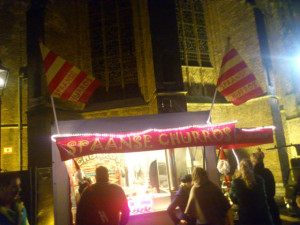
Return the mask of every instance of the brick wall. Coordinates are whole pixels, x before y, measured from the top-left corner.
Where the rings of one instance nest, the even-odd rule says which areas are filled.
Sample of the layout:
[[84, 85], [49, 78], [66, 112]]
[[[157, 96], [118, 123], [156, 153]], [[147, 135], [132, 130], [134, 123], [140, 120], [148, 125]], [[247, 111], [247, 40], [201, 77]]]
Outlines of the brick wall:
[[[18, 132], [19, 114], [18, 83], [19, 67], [26, 65], [26, 11], [28, 8], [28, 1], [6, 1], [1, 1], [0, 6], [0, 58], [2, 61], [2, 65], [10, 69], [10, 75], [8, 80], [6, 89], [1, 97], [2, 102], [1, 107], [1, 153], [1, 166], [3, 170], [14, 171], [20, 169], [19, 162], [19, 130]], [[27, 170], [27, 128], [26, 125], [23, 129], [23, 169]], [[23, 124], [27, 124], [26, 114], [27, 102], [27, 82], [23, 81], [23, 110], [22, 112]], [[3, 155], [3, 147], [12, 147], [14, 153]]]
[[[206, 22], [209, 40], [210, 57], [214, 68], [210, 70], [204, 68], [201, 76], [201, 68], [189, 68], [192, 82], [199, 83], [203, 82], [215, 84], [217, 80], [221, 61], [226, 43], [226, 37], [231, 36], [231, 43], [237, 50], [253, 72], [264, 90], [266, 91], [266, 78], [262, 64], [253, 8], [252, 6], [244, 1], [239, 1], [228, 0], [224, 1], [207, 1], [204, 5]], [[230, 104], [215, 104], [212, 114], [212, 121], [215, 123], [226, 122], [234, 120], [238, 120], [237, 127], [249, 127], [273, 125], [270, 104], [268, 99], [270, 95], [252, 100], [242, 105], [237, 107]], [[272, 36], [271, 41], [274, 42], [270, 44], [272, 53], [279, 54], [282, 49], [280, 42], [284, 37], [284, 33], [281, 18], [278, 11], [275, 10], [275, 5], [268, 4], [268, 1], [259, 1], [265, 13], [274, 13], [272, 19], [273, 23], [268, 24], [269, 31]], [[291, 91], [291, 82], [280, 68], [284, 66], [282, 64], [273, 70], [276, 71], [275, 78], [281, 104], [282, 104], [281, 98], [287, 93]], [[265, 161], [266, 167], [271, 169], [279, 186], [282, 180], [277, 150], [265, 151], [266, 156]], [[295, 121], [286, 121], [286, 113], [295, 115], [296, 106], [286, 99], [288, 111], [282, 109], [281, 114], [287, 143], [289, 143], [290, 135], [295, 138], [290, 132], [296, 132]], [[188, 103], [188, 111], [206, 110], [210, 109], [211, 104], [207, 103]], [[242, 157], [247, 157], [256, 147], [238, 151]], [[261, 146], [264, 149], [274, 147], [275, 143]], [[183, 68], [184, 78], [187, 83], [189, 81], [186, 77], [185, 68]], [[272, 63], [276, 63], [275, 67], [279, 64], [276, 60]], [[279, 37], [274, 34], [279, 32]], [[292, 149], [288, 149], [289, 153]]]
[[[217, 80], [220, 66], [226, 42], [226, 37], [230, 36], [232, 45], [237, 49], [266, 91], [265, 75], [262, 66], [253, 10], [252, 6], [244, 1], [226, 0], [218, 1], [205, 1], [204, 8], [209, 45], [210, 59], [214, 68], [188, 68], [190, 76], [188, 81], [185, 68], [183, 68], [184, 83], [190, 82], [195, 85], [214, 85]], [[47, 5], [45, 20], [45, 41], [48, 47], [72, 63], [77, 65], [89, 74], [92, 74], [90, 53], [87, 11], [86, 3], [79, 2], [69, 2], [67, 9], [60, 1], [56, 1]], [[19, 68], [26, 63], [26, 12], [29, 6], [28, 1], [6, 1], [0, 3], [1, 11], [0, 16], [4, 19], [0, 19], [0, 57], [3, 61], [3, 65], [9, 68], [11, 72], [7, 87], [2, 97], [1, 120], [2, 125], [18, 124], [18, 110], [17, 80]], [[129, 115], [137, 115], [157, 113], [155, 93], [155, 83], [152, 58], [150, 30], [147, 11], [147, 4], [142, 1], [133, 3], [136, 45], [138, 64], [139, 84], [145, 100], [148, 104], [143, 106], [92, 112], [73, 117], [94, 118]], [[273, 66], [278, 96], [283, 107], [282, 114], [286, 135], [287, 143], [298, 143], [299, 123], [299, 108], [296, 97], [293, 93], [293, 88], [290, 74], [286, 64], [282, 63], [278, 57], [273, 57]], [[238, 119], [238, 126], [260, 126], [272, 124], [270, 109], [266, 98], [260, 98], [238, 107], [227, 104], [216, 104], [214, 109], [212, 118], [214, 122], [223, 122]], [[288, 41], [292, 34], [286, 25], [289, 24], [284, 20], [286, 9], [284, 5], [279, 5], [263, 0], [258, 5], [266, 14], [271, 52], [274, 56], [286, 54]], [[2, 165], [6, 168], [12, 170], [18, 170], [18, 127], [1, 128], [1, 146], [13, 146], [14, 154], [2, 157]], [[189, 111], [210, 109], [210, 104], [188, 104]], [[266, 164], [277, 174], [276, 170], [278, 166], [271, 164], [279, 161], [270, 160], [276, 153], [267, 153]], [[27, 92], [24, 90], [23, 107], [23, 120], [26, 124]], [[71, 109], [83, 110], [83, 106], [75, 106], [69, 103]], [[26, 161], [27, 145], [24, 141], [24, 160]], [[48, 96], [45, 81], [43, 83], [44, 96]], [[23, 90], [27, 89], [27, 82], [25, 81]], [[211, 98], [211, 93], [206, 91], [207, 96]], [[276, 180], [280, 180], [280, 175], [276, 175]], [[26, 140], [26, 127], [23, 140]], [[72, 113], [65, 113], [72, 118]], [[67, 105], [63, 101], [60, 105]]]

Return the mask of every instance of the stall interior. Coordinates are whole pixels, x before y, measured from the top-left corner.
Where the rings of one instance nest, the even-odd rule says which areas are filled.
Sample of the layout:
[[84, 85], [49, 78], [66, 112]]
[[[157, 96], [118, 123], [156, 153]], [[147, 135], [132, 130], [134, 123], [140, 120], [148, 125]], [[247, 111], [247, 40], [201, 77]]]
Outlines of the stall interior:
[[[193, 166], [205, 166], [203, 163], [204, 147], [177, 148], [172, 150], [160, 150], [130, 153], [93, 154], [65, 161], [71, 177], [70, 183], [72, 184], [71, 197], [73, 217], [75, 218], [76, 206], [80, 198], [80, 193], [82, 190], [82, 185], [86, 186], [86, 182], [95, 183], [95, 169], [99, 166], [104, 166], [108, 168], [110, 182], [121, 185], [127, 197], [131, 215], [135, 215], [166, 210], [171, 201], [171, 192], [174, 191], [180, 182], [179, 177], [185, 174], [190, 174]], [[172, 156], [174, 160], [171, 164]]]

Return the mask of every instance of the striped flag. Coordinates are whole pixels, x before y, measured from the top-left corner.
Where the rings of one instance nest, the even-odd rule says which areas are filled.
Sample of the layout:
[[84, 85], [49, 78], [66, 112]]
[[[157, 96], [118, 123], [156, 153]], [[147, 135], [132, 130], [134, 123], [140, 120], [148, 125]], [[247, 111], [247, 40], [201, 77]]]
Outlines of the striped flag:
[[231, 102], [235, 105], [239, 105], [251, 99], [259, 96], [264, 93], [262, 89], [259, 85], [254, 74], [250, 70], [246, 64], [238, 53], [235, 48], [233, 48], [228, 39], [228, 46], [223, 59], [220, 72], [220, 76], [217, 83], [217, 89], [227, 100]]
[[45, 71], [47, 79], [48, 88], [50, 93], [53, 97], [56, 97], [64, 99], [75, 102], [86, 103], [95, 90], [99, 87], [100, 81], [93, 77], [88, 75], [59, 56], [54, 53], [50, 50], [40, 41], [40, 47], [45, 67]]

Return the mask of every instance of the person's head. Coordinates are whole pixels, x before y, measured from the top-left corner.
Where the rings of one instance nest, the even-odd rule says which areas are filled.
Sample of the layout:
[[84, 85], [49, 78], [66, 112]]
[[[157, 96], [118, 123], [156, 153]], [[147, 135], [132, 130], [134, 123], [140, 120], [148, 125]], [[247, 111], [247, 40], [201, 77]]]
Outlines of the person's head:
[[250, 159], [253, 166], [257, 165], [258, 164], [263, 164], [263, 156], [260, 152], [256, 152], [252, 154], [251, 153]]
[[0, 205], [4, 205], [5, 206], [13, 203], [19, 199], [19, 194], [21, 190], [20, 186], [21, 182], [20, 178], [16, 175], [9, 172], [7, 173], [0, 173]]
[[203, 168], [197, 167], [195, 167], [192, 174], [192, 179], [195, 184], [202, 184], [206, 182], [207, 180], [208, 182], [208, 176], [206, 172]]
[[240, 169], [241, 177], [245, 182], [247, 187], [249, 188], [253, 188], [255, 186], [256, 182], [255, 178], [252, 164], [250, 160], [248, 159], [243, 159], [240, 163]]
[[181, 181], [182, 185], [187, 187], [190, 188], [192, 187], [192, 176], [189, 174], [187, 174], [181, 177]]
[[104, 183], [109, 181], [109, 175], [108, 170], [107, 168], [103, 166], [100, 166], [96, 168], [96, 182], [98, 183], [102, 183], [100, 182]]

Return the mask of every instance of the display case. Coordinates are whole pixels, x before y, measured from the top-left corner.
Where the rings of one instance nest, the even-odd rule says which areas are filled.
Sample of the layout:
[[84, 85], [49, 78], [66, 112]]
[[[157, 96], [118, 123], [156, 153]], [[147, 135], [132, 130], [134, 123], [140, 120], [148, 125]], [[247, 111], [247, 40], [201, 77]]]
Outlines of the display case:
[[[73, 168], [72, 182], [74, 187], [72, 200], [73, 212], [75, 212], [74, 208], [79, 199], [79, 184], [80, 186], [82, 176], [94, 183], [95, 181], [95, 169], [101, 165], [107, 167], [109, 171], [109, 176], [110, 182], [121, 185], [127, 197], [131, 215], [147, 213], [166, 209], [170, 202], [170, 185], [167, 169], [167, 162], [165, 150], [131, 153], [109, 154], [96, 154], [80, 157], [68, 162]], [[84, 173], [78, 176], [78, 169], [76, 169], [76, 163]]]
[[190, 148], [166, 150], [159, 150], [143, 152], [129, 153], [95, 154], [81, 157], [65, 162], [68, 164], [69, 174], [72, 174], [72, 179], [70, 183], [73, 187], [71, 193], [73, 217], [75, 217], [76, 207], [80, 197], [79, 189], [83, 177], [92, 183], [96, 182], [95, 177], [95, 169], [99, 166], [104, 166], [108, 168], [109, 172], [109, 182], [120, 185], [123, 189], [127, 197], [130, 210], [130, 215], [137, 215], [162, 211], [166, 210], [171, 201], [171, 192], [176, 190], [180, 181], [179, 177], [190, 172], [194, 163], [199, 166], [199, 162], [202, 162], [202, 147], [197, 148]]

